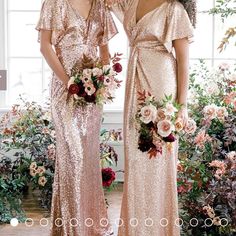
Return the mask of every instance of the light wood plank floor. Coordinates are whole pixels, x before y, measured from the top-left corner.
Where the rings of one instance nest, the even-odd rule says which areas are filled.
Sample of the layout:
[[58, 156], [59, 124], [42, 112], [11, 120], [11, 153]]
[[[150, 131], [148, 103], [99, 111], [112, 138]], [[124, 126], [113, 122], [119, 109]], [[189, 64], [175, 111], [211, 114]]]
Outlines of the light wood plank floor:
[[[0, 236], [48, 236], [49, 234], [49, 226], [45, 227], [40, 225], [40, 219], [44, 218], [51, 219], [49, 218], [48, 217], [49, 213], [44, 210], [43, 210], [37, 205], [37, 201], [34, 196], [30, 194], [30, 195], [25, 198], [23, 203], [26, 214], [28, 218], [32, 218], [34, 221], [34, 225], [30, 227], [28, 227], [23, 223], [18, 224], [15, 228], [9, 224], [0, 225]], [[108, 211], [109, 217], [116, 235], [117, 235], [117, 227], [115, 223], [115, 220], [119, 218], [120, 214], [120, 208], [122, 197], [122, 185], [118, 185], [115, 190], [109, 193], [107, 193], [106, 198], [108, 199], [109, 205]], [[46, 221], [42, 221], [42, 225], [46, 223]]]

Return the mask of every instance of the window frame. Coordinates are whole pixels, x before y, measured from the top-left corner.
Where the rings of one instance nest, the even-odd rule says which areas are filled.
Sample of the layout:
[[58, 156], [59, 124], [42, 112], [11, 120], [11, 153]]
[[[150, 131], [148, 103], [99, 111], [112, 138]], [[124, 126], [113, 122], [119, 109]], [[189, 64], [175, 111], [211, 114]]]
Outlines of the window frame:
[[[43, 93], [46, 87], [46, 63], [42, 56], [37, 56], [33, 57], [25, 56], [16, 57], [8, 55], [9, 49], [9, 45], [7, 40], [9, 37], [9, 16], [11, 12], [40, 12], [40, 10], [15, 10], [9, 9], [9, 2], [6, 0], [2, 0], [0, 3], [0, 27], [0, 42], [0, 48], [3, 49], [0, 55], [0, 68], [7, 69], [9, 68], [10, 60], [13, 59], [30, 59], [34, 58], [41, 59], [41, 63], [42, 73], [41, 77], [42, 79], [42, 89], [41, 93], [43, 98]], [[216, 16], [212, 15], [212, 39], [211, 46], [212, 44], [211, 53], [211, 57], [207, 58], [201, 58], [205, 60], [209, 62], [210, 61], [211, 66], [214, 67], [218, 61], [235, 61], [236, 58], [215, 57], [215, 49], [216, 41], [215, 37], [216, 33]], [[7, 91], [4, 92], [0, 91], [0, 100], [5, 102], [0, 102], [0, 106], [6, 107], [10, 107], [9, 100], [10, 89], [9, 85], [10, 83], [11, 71], [8, 70]], [[113, 109], [112, 106], [110, 106], [104, 110], [107, 112], [109, 111], [114, 112], [122, 112], [124, 106], [118, 105], [120, 106]], [[200, 59], [196, 58], [190, 57], [190, 61], [196, 61]], [[214, 7], [216, 3], [216, 0], [212, 0], [212, 6]], [[129, 52], [129, 47], [127, 42], [127, 52]], [[123, 58], [128, 61], [127, 55]], [[125, 82], [123, 82], [123, 86], [125, 86]]]

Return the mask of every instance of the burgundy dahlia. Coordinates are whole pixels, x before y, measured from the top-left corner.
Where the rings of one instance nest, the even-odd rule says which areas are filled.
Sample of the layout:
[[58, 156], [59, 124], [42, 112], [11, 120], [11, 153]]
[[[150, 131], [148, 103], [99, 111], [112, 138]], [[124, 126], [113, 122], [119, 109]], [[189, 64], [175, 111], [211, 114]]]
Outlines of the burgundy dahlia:
[[167, 142], [173, 142], [177, 139], [175, 137], [172, 133], [168, 136], [163, 138], [164, 141]]
[[71, 84], [69, 88], [69, 93], [72, 94], [78, 94], [80, 90], [79, 86], [76, 84]]
[[103, 186], [106, 187], [110, 187], [114, 180], [115, 180], [116, 176], [114, 171], [110, 168], [103, 168], [102, 171], [102, 176]]
[[113, 70], [117, 72], [118, 73], [120, 73], [122, 70], [122, 65], [119, 63], [115, 63], [113, 66]]

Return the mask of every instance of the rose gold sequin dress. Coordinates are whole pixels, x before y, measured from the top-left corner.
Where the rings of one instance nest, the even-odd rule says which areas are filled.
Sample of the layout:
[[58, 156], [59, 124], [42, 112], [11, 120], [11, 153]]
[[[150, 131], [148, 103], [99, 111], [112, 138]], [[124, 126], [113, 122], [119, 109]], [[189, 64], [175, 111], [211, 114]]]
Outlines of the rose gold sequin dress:
[[112, 10], [123, 23], [130, 42], [130, 55], [126, 85], [124, 119], [125, 166], [125, 175], [124, 192], [122, 204], [121, 215], [123, 223], [119, 228], [119, 236], [176, 236], [180, 235], [180, 228], [176, 226], [179, 223], [178, 218], [178, 207], [176, 177], [176, 168], [178, 149], [178, 145], [177, 140], [173, 145], [172, 150], [168, 152], [166, 144], [163, 148], [163, 155], [150, 159], [146, 153], [141, 152], [138, 148], [138, 132], [135, 127], [135, 116], [137, 109], [137, 92], [145, 90], [150, 92], [158, 99], [162, 99], [166, 95], [172, 94], [175, 99], [177, 92], [176, 67], [176, 60], [173, 54], [172, 45], [173, 40], [187, 37], [190, 39], [193, 34], [193, 30], [187, 14], [183, 6], [178, 1], [170, 2], [165, 2], [159, 7], [148, 13], [136, 23], [136, 13], [138, 0], [127, 0], [113, 6]]
[[[67, 91], [65, 86], [54, 74], [51, 81], [51, 110], [56, 132], [56, 138], [57, 142], [56, 151], [56, 157], [51, 216], [52, 223], [51, 230], [51, 235], [56, 236], [99, 236], [110, 235], [112, 231], [110, 224], [108, 223], [106, 207], [102, 185], [99, 155], [99, 135], [102, 113], [102, 109], [93, 105], [83, 108], [74, 109], [72, 105], [72, 98], [66, 103]], [[97, 46], [103, 45], [107, 44], [109, 39], [115, 35], [117, 31], [110, 13], [106, 9], [103, 2], [99, 0], [93, 1], [88, 19], [84, 19], [72, 6], [69, 0], [46, 0], [43, 5], [41, 11], [40, 19], [37, 25], [36, 30], [52, 30], [52, 37], [51, 41], [54, 46], [58, 57], [64, 67], [65, 71], [70, 74], [71, 69], [76, 62], [82, 59], [83, 54], [93, 58], [97, 58]]]

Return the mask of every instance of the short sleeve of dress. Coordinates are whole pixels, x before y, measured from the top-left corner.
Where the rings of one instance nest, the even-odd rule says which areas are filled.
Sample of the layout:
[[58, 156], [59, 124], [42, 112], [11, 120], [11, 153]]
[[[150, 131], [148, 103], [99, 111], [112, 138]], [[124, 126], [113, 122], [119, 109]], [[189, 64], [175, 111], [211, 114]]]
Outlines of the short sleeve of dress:
[[[101, 9], [103, 9], [103, 11], [101, 15], [102, 27], [102, 33], [98, 43], [99, 45], [100, 46], [108, 44], [108, 41], [115, 36], [118, 32], [118, 31], [112, 16], [108, 8], [103, 5], [101, 7]], [[101, 3], [103, 4], [105, 3]]]
[[128, 2], [127, 1], [129, 0], [113, 0], [113, 4], [111, 4], [110, 8], [111, 10], [122, 23], [123, 23], [124, 19], [124, 15], [127, 7], [128, 6]]
[[63, 33], [64, 31], [63, 18], [63, 5], [59, 3], [61, 2], [58, 0], [45, 0], [42, 6], [40, 14], [40, 17], [38, 22], [36, 28], [39, 32], [38, 38], [38, 42], [40, 42], [40, 31], [43, 30], [50, 30], [52, 31], [52, 35], [51, 40], [52, 45], [56, 45], [60, 39], [60, 37]]
[[162, 40], [163, 43], [168, 52], [172, 52], [173, 44], [173, 40], [187, 38], [191, 44], [192, 40], [193, 41], [194, 30], [187, 13], [185, 9], [182, 4], [176, 1], [171, 5], [167, 16], [165, 28], [164, 33]]

